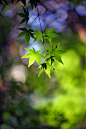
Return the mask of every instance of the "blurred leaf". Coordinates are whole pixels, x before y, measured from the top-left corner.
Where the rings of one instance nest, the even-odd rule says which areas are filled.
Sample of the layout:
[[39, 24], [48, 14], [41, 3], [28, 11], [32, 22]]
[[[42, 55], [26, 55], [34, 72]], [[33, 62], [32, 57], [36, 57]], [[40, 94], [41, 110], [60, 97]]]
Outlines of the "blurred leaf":
[[2, 17], [4, 16], [0, 13], [0, 14]]
[[37, 41], [37, 40], [41, 39], [42, 43], [43, 41], [43, 37], [41, 32], [39, 32], [41, 31], [36, 29], [36, 32], [32, 34], [36, 35], [35, 40], [33, 42]]
[[9, 121], [11, 117], [10, 113], [6, 111], [4, 111], [2, 116], [4, 121]]
[[23, 13], [16, 13], [21, 17], [25, 17], [25, 14]]
[[49, 77], [50, 78], [51, 78], [50, 74], [50, 70], [48, 66], [45, 71]]
[[18, 117], [23, 115], [23, 113], [21, 109], [22, 108], [17, 107], [19, 108], [16, 108], [15, 113]]
[[61, 57], [58, 55], [56, 55], [55, 58], [57, 61], [63, 64]]
[[56, 52], [57, 54], [61, 54], [66, 52], [68, 51], [61, 50], [57, 50]]
[[43, 67], [41, 65], [40, 67], [40, 71], [38, 77], [40, 76], [40, 75], [43, 71]]
[[7, 124], [2, 124], [1, 126], [0, 124], [0, 129], [8, 129], [8, 128]]
[[49, 33], [53, 32], [56, 26], [48, 30], [48, 34]]
[[40, 51], [37, 51], [37, 53], [40, 57], [44, 58], [44, 56], [43, 55], [38, 52]]
[[17, 28], [22, 31], [27, 31], [27, 29], [25, 28]]
[[55, 63], [55, 60], [53, 59], [55, 59], [61, 63], [63, 64], [62, 60], [60, 56], [57, 54], [61, 54], [67, 51], [62, 50], [58, 50], [57, 47], [59, 46], [55, 45], [57, 46], [53, 46], [48, 50], [46, 50], [45, 57], [46, 59], [47, 57], [46, 61], [51, 60], [51, 66], [54, 61]]
[[55, 62], [54, 59], [54, 57], [56, 56], [50, 56], [50, 57], [46, 59], [46, 62], [51, 64], [52, 66], [53, 62]]
[[16, 38], [22, 37], [25, 36], [25, 32], [23, 32], [19, 33], [19, 34]]
[[26, 20], [26, 25], [29, 19], [29, 13], [27, 8], [26, 10], [23, 6], [23, 9], [24, 13], [17, 13], [19, 16], [23, 18], [21, 22], [20, 23], [20, 24], [25, 22]]
[[26, 17], [25, 19], [24, 17], [20, 23], [21, 24], [25, 22], [26, 21]]
[[58, 35], [54, 33], [50, 34], [51, 37], [58, 37]]
[[33, 10], [34, 5], [36, 9], [37, 3], [40, 3], [40, 0], [30, 0], [29, 3], [30, 3]]
[[27, 12], [25, 8], [23, 6], [23, 11], [26, 15], [26, 11]]
[[27, 32], [25, 35], [25, 39], [26, 45], [27, 47], [30, 40], [30, 36]]

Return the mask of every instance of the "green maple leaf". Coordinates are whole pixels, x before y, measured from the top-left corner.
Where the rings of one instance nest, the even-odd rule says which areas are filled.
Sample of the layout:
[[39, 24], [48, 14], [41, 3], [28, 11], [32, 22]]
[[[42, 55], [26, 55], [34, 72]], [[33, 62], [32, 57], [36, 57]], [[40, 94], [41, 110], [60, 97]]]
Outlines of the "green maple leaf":
[[50, 63], [52, 65], [54, 61], [55, 63], [55, 60], [63, 64], [62, 60], [59, 54], [61, 54], [67, 51], [62, 50], [58, 50], [57, 47], [58, 45], [54, 46], [53, 45], [50, 49], [46, 50], [45, 57], [46, 59], [47, 57], [46, 61]]
[[30, 67], [35, 61], [40, 65], [41, 64], [41, 60], [40, 57], [43, 57], [44, 58], [42, 54], [39, 53], [43, 51], [42, 50], [38, 51], [35, 51], [34, 47], [32, 51], [32, 49], [29, 49], [25, 48], [26, 50], [30, 52], [30, 53], [25, 54], [23, 57], [20, 58], [30, 58], [29, 61], [28, 67]]
[[21, 17], [25, 17], [25, 14], [23, 13], [16, 13]]
[[44, 70], [42, 66], [40, 66], [40, 69], [38, 77], [40, 76], [43, 71]]
[[51, 64], [52, 66], [53, 62], [55, 62], [54, 57], [56, 56], [50, 56], [50, 57], [46, 59], [46, 62]]
[[20, 24], [25, 22], [26, 20], [26, 25], [29, 19], [29, 13], [27, 8], [26, 10], [23, 6], [23, 12], [25, 13], [17, 13], [19, 16], [23, 18], [21, 22], [20, 23]]
[[55, 51], [57, 54], [61, 54], [67, 52], [64, 50], [57, 50]]
[[52, 65], [51, 65], [48, 63], [44, 63], [39, 66], [40, 70], [38, 77], [39, 77], [42, 72], [45, 71], [46, 73], [49, 77], [50, 78], [51, 78], [50, 73], [50, 69], [51, 69], [55, 70]]
[[58, 37], [58, 35], [54, 33], [53, 32], [56, 26], [48, 30], [48, 28], [46, 28], [46, 30], [44, 34], [43, 33], [44, 39], [47, 39], [50, 43], [52, 46], [51, 39], [52, 38]]
[[43, 41], [43, 36], [41, 32], [39, 32], [41, 31], [36, 29], [36, 32], [34, 34], [35, 36], [36, 34], [35, 39], [33, 42], [37, 41], [37, 40], [41, 39], [42, 43]]
[[24, 17], [20, 23], [21, 24], [25, 22], [26, 21], [26, 17], [25, 19]]
[[22, 37], [25, 36], [25, 32], [20, 32], [18, 36], [16, 38]]
[[33, 39], [34, 37], [33, 32], [34, 31], [30, 29], [28, 30], [25, 28], [17, 28], [19, 29], [23, 32], [20, 32], [18, 36], [16, 38], [22, 37], [25, 36], [25, 37], [26, 46], [28, 46], [28, 44], [30, 40], [30, 35]]
[[63, 64], [63, 62], [60, 56], [57, 54], [56, 56], [55, 54], [55, 59], [59, 62]]
[[30, 40], [30, 36], [27, 32], [25, 35], [25, 39], [26, 45], [27, 47]]
[[17, 28], [22, 31], [26, 31], [28, 29], [24, 28]]

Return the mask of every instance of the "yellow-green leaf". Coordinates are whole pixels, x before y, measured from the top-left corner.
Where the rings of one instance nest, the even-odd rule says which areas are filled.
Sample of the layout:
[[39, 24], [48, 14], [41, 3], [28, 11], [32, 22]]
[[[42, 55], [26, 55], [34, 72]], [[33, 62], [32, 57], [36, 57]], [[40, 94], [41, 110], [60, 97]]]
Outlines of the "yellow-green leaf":
[[35, 52], [31, 49], [23, 48], [26, 50], [32, 53]]
[[41, 67], [40, 70], [38, 77], [40, 76], [40, 75], [43, 71], [43, 67]]
[[30, 57], [28, 67], [30, 67], [35, 61], [35, 55], [34, 54]]
[[32, 53], [28, 53], [26, 54], [22, 57], [20, 58], [28, 58], [32, 56]]
[[38, 50], [37, 53], [40, 57], [44, 58], [44, 56], [42, 54], [38, 53]]
[[41, 64], [41, 60], [39, 56], [36, 54], [35, 59], [36, 57], [36, 62], [40, 65]]
[[53, 32], [56, 26], [50, 29], [49, 30], [48, 32], [50, 33]]
[[50, 78], [51, 78], [50, 74], [50, 70], [48, 66], [45, 71], [49, 77]]
[[50, 33], [52, 34], [49, 36], [54, 37], [58, 37], [58, 35], [54, 33]]

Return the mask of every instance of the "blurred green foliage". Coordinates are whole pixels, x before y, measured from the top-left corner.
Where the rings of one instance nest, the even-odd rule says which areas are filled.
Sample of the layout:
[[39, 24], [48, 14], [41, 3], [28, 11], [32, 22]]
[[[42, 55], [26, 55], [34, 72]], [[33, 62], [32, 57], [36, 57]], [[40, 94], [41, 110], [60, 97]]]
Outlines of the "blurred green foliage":
[[[62, 58], [64, 63], [64, 65], [60, 64], [59, 62], [54, 64], [57, 72], [52, 71], [51, 74], [52, 79], [50, 80], [44, 72], [38, 79], [38, 73], [37, 66], [33, 65], [28, 71], [28, 73], [27, 78], [25, 83], [28, 87], [28, 91], [25, 91], [19, 86], [23, 84], [15, 82], [15, 80], [10, 80], [10, 85], [11, 87], [9, 91], [5, 93], [3, 101], [4, 111], [2, 117], [3, 117], [3, 121], [8, 125], [14, 128], [19, 128], [24, 129], [28, 127], [34, 127], [41, 129], [40, 125], [44, 125], [56, 128], [58, 127], [62, 129], [66, 129], [73, 128], [80, 126], [86, 126], [86, 123], [82, 120], [85, 119], [85, 90], [84, 92], [85, 86], [86, 65], [83, 60], [84, 58], [85, 44], [81, 42], [77, 36], [77, 33], [75, 36], [71, 35], [66, 35], [65, 33], [60, 36], [58, 42], [62, 40], [62, 44], [58, 47], [62, 48], [66, 48], [64, 49], [68, 51], [66, 53], [62, 54]], [[1, 128], [3, 129], [7, 128], [6, 125], [1, 125]], [[52, 44], [57, 44], [57, 40], [56, 40], [52, 42], [54, 43]], [[16, 92], [17, 89], [19, 92]], [[20, 91], [21, 94], [19, 94]]]

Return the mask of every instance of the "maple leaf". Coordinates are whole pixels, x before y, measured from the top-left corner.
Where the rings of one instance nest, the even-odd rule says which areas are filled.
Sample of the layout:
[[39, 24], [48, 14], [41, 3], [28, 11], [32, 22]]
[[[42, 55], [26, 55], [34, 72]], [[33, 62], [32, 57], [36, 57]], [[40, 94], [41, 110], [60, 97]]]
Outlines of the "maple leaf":
[[52, 65], [51, 65], [48, 63], [43, 63], [39, 66], [40, 70], [38, 77], [39, 77], [42, 72], [45, 71], [46, 73], [49, 77], [50, 78], [51, 78], [50, 73], [50, 69], [56, 70], [55, 69]]
[[23, 6], [23, 12], [25, 13], [17, 13], [19, 16], [23, 18], [21, 22], [20, 23], [20, 24], [25, 22], [26, 20], [26, 25], [29, 19], [29, 13], [27, 8], [26, 10]]
[[41, 32], [39, 32], [41, 31], [36, 29], [36, 33], [35, 31], [34, 34], [35, 36], [36, 34], [35, 39], [33, 42], [37, 41], [37, 40], [41, 39], [42, 43], [43, 41], [43, 37]]
[[40, 65], [41, 64], [41, 60], [40, 57], [44, 57], [43, 58], [45, 57], [41, 54], [39, 53], [43, 51], [42, 50], [38, 51], [35, 51], [34, 47], [32, 51], [32, 49], [26, 49], [25, 47], [26, 50], [30, 52], [30, 53], [25, 54], [23, 57], [20, 58], [30, 58], [29, 61], [28, 67], [30, 67], [35, 61], [36, 59], [36, 62]]
[[30, 40], [30, 35], [33, 39], [34, 37], [33, 32], [34, 31], [30, 29], [28, 30], [25, 28], [17, 28], [19, 29], [23, 32], [20, 32], [18, 36], [16, 38], [22, 37], [25, 36], [25, 37], [26, 46], [28, 46], [28, 44]]
[[54, 33], [53, 32], [56, 26], [48, 30], [48, 28], [46, 28], [46, 30], [43, 35], [45, 40], [46, 38], [50, 43], [52, 46], [51, 39], [57, 37], [58, 37], [58, 35]]
[[45, 60], [49, 62], [50, 60], [51, 66], [54, 61], [55, 63], [55, 60], [63, 64], [62, 60], [59, 54], [61, 54], [67, 51], [62, 50], [58, 50], [57, 47], [58, 45], [54, 46], [53, 45], [50, 49], [46, 50], [45, 57], [46, 58], [48, 58]]

